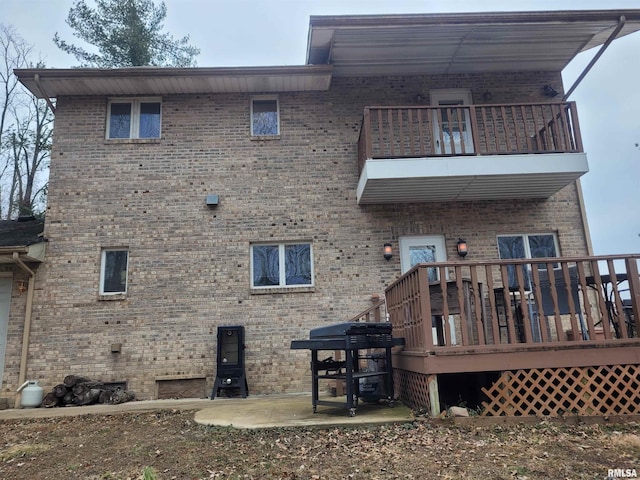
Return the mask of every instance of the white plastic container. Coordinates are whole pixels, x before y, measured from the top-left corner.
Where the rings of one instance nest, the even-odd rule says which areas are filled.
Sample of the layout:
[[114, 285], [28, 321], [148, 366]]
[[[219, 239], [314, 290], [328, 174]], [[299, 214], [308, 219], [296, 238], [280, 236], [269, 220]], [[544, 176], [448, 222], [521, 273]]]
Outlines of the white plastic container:
[[21, 407], [26, 408], [35, 408], [40, 406], [42, 402], [43, 398], [43, 388], [39, 386], [38, 381], [28, 380], [17, 390], [18, 393], [22, 391], [21, 400]]

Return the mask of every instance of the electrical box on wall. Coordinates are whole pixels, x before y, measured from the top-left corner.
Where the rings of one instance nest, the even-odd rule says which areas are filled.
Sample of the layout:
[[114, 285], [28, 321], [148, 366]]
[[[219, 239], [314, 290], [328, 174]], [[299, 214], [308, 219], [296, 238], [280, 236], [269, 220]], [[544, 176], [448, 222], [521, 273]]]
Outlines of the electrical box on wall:
[[244, 357], [244, 326], [222, 326], [218, 327], [217, 338], [217, 373], [211, 397], [212, 400], [219, 395], [221, 389], [226, 391], [232, 389], [237, 389], [244, 399], [248, 394], [248, 388], [245, 374]]
[[211, 194], [206, 196], [206, 205], [210, 207], [214, 207], [218, 205], [219, 203], [219, 196], [214, 194]]

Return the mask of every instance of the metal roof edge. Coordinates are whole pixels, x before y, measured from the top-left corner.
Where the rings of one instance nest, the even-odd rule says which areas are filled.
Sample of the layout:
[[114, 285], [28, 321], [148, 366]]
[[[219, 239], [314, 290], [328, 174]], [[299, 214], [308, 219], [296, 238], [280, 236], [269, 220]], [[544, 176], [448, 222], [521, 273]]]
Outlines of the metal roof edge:
[[609, 10], [572, 10], [538, 11], [495, 12], [430, 13], [426, 14], [359, 15], [320, 15], [310, 16], [310, 30], [314, 27], [323, 28], [358, 27], [385, 26], [425, 25], [434, 24], [515, 23], [560, 22], [572, 22], [602, 20], [616, 20], [623, 15], [629, 20], [640, 20], [640, 9], [611, 9]]
[[30, 79], [37, 74], [43, 79], [80, 78], [86, 78], [151, 77], [187, 77], [222, 76], [297, 75], [320, 74], [331, 74], [333, 67], [329, 65], [298, 65], [294, 66], [263, 66], [241, 67], [197, 67], [189, 68], [155, 67], [101, 68], [68, 68], [64, 69], [44, 68], [15, 69], [14, 74], [20, 79]]

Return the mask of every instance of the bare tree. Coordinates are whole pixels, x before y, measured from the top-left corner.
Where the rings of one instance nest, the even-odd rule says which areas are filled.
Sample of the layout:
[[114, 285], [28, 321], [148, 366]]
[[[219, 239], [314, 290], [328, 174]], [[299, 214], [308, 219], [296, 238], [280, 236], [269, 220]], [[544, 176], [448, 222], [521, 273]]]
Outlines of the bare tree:
[[2, 91], [0, 98], [0, 218], [4, 217], [3, 213], [6, 202], [3, 193], [3, 189], [7, 175], [11, 173], [10, 164], [8, 157], [4, 155], [5, 141], [5, 133], [8, 123], [8, 114], [15, 100], [19, 90], [17, 78], [13, 74], [13, 69], [22, 67], [26, 65], [26, 59], [29, 54], [29, 48], [21, 41], [13, 28], [7, 25], [0, 24], [0, 79]]
[[44, 211], [53, 121], [52, 113], [44, 101], [38, 100], [27, 92], [19, 83], [13, 72], [14, 68], [43, 67], [41, 63], [34, 65], [30, 61], [33, 47], [24, 41], [11, 26], [0, 24], [0, 218], [14, 218], [21, 215], [35, 215]]
[[19, 92], [19, 83], [12, 71], [16, 68], [22, 68], [28, 65], [28, 58], [31, 54], [32, 47], [25, 42], [15, 31], [11, 26], [0, 24], [0, 60], [1, 64], [0, 71], [0, 79], [2, 90], [2, 95], [0, 98], [0, 151], [2, 151], [2, 142], [7, 120], [7, 115]]
[[49, 165], [50, 152], [53, 129], [53, 115], [47, 104], [31, 96], [29, 105], [14, 113], [14, 126], [8, 133], [8, 143], [13, 172], [9, 198], [8, 217], [36, 215], [43, 211], [46, 200], [47, 183], [45, 175]]

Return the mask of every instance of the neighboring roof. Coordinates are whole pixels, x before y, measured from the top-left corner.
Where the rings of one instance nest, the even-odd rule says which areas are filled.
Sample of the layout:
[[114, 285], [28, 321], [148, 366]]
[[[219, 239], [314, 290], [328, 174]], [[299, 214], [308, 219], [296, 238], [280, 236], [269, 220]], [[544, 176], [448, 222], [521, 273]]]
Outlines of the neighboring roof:
[[36, 219], [30, 216], [27, 220], [0, 220], [0, 247], [20, 247], [27, 246], [45, 241], [43, 237], [44, 225], [44, 219]]
[[627, 10], [556, 11], [536, 12], [465, 13], [445, 14], [341, 16], [311, 16], [310, 21], [307, 54], [307, 64], [332, 64], [335, 77], [349, 76], [434, 74], [512, 71], [561, 71], [578, 53], [603, 44], [618, 25], [622, 16], [626, 21], [618, 37], [640, 30], [640, 9]]
[[317, 66], [247, 67], [217, 68], [187, 68], [139, 67], [112, 69], [16, 69], [15, 73], [19, 80], [38, 98], [72, 95], [136, 95], [147, 94], [152, 95], [175, 94], [259, 92], [302, 91], [328, 90], [331, 80], [332, 67], [327, 65]]
[[148, 95], [212, 93], [308, 91], [329, 89], [332, 77], [357, 76], [404, 75], [511, 71], [561, 71], [578, 53], [603, 44], [624, 17], [626, 22], [618, 37], [640, 30], [640, 10], [616, 10], [476, 13], [401, 15], [335, 16], [311, 16], [307, 50], [307, 65], [297, 66], [214, 68], [171, 68], [143, 67], [111, 69], [17, 69], [14, 74], [38, 98], [72, 95]]

